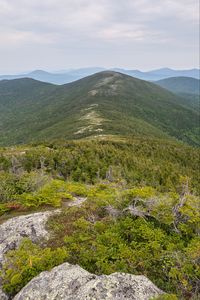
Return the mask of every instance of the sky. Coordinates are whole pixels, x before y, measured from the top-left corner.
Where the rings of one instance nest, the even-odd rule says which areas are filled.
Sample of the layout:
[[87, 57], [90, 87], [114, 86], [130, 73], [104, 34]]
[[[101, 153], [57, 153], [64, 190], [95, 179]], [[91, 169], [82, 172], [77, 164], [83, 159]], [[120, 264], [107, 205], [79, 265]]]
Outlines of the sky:
[[198, 32], [199, 13], [198, 0], [0, 0], [0, 74], [10, 74], [40, 69], [51, 71], [86, 67], [99, 66], [108, 68], [117, 67], [132, 69], [149, 70], [164, 67], [168, 67], [176, 69], [186, 69], [199, 67], [198, 54], [199, 49]]

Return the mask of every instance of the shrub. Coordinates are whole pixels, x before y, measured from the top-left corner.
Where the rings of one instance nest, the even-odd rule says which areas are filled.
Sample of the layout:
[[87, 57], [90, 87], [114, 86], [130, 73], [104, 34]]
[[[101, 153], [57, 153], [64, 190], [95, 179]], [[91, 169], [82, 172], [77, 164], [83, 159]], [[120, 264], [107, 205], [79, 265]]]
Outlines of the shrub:
[[61, 201], [64, 199], [73, 199], [72, 195], [68, 193], [64, 182], [60, 180], [52, 180], [51, 182], [45, 185], [40, 189], [36, 192], [31, 194], [32, 193], [24, 193], [21, 195], [16, 196], [16, 198], [23, 206], [27, 207], [31, 207], [50, 206], [57, 207], [61, 206]]
[[44, 270], [49, 270], [55, 266], [60, 264], [64, 262], [68, 258], [68, 254], [65, 248], [58, 248], [54, 250], [47, 248], [44, 249], [34, 244], [28, 239], [24, 239], [17, 250], [12, 250], [7, 253], [6, 257], [7, 259], [2, 271], [3, 281], [3, 287], [4, 291], [10, 295], [14, 295], [34, 277]]
[[5, 204], [0, 204], [0, 216], [4, 214], [6, 212], [10, 210]]

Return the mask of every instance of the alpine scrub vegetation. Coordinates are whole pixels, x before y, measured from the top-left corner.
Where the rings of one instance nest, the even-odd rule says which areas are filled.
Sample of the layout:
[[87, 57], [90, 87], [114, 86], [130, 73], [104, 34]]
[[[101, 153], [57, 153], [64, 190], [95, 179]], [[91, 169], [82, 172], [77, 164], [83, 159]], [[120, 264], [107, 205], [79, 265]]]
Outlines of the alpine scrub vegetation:
[[[81, 208], [75, 208], [66, 210], [59, 216], [52, 217], [49, 223], [49, 227], [52, 233], [52, 240], [49, 241], [49, 245], [54, 247], [65, 246], [69, 253], [69, 257], [68, 261], [79, 264], [86, 269], [97, 274], [108, 274], [119, 271], [137, 274], [143, 274], [150, 278], [154, 283], [167, 292], [175, 293], [180, 297], [188, 297], [198, 292], [198, 279], [200, 274], [200, 270], [198, 265], [200, 241], [198, 237], [198, 233], [200, 221], [199, 204], [199, 198], [192, 195], [187, 191], [180, 195], [173, 193], [160, 193], [150, 187], [136, 188], [128, 190], [121, 189], [108, 185], [101, 184], [92, 191], [92, 197], [88, 199]], [[114, 196], [115, 202], [110, 195], [111, 188], [115, 190]], [[178, 215], [174, 212], [179, 206]], [[99, 195], [101, 189], [101, 196], [99, 199]], [[184, 199], [184, 204], [180, 206]]]
[[90, 272], [98, 274], [110, 274], [114, 272], [126, 272], [136, 274], [143, 274], [166, 292], [175, 294], [182, 299], [190, 298], [198, 293], [198, 283], [200, 272], [198, 262], [199, 258], [200, 242], [198, 235], [200, 220], [199, 198], [189, 192], [188, 178], [182, 178], [182, 189], [180, 194], [172, 192], [162, 193], [149, 186], [127, 188], [123, 186], [119, 187], [117, 182], [105, 182], [90, 186], [71, 182], [66, 184], [73, 195], [84, 194], [88, 199], [79, 207], [69, 207], [62, 210], [61, 214], [52, 216], [47, 224], [51, 236], [48, 242], [41, 242], [40, 247], [25, 239], [17, 250], [8, 251], [7, 258], [2, 271], [4, 290], [13, 295], [32, 278], [40, 272], [65, 261], [79, 265]]
[[[18, 177], [18, 181], [16, 184], [15, 189], [13, 193], [9, 193], [12, 191], [9, 189], [5, 191], [1, 193], [5, 200], [0, 205], [0, 215], [7, 211], [27, 211], [31, 209], [36, 209], [44, 207], [60, 207], [63, 200], [67, 201], [68, 200], [73, 200], [73, 196], [67, 192], [67, 185], [63, 181], [54, 179], [48, 179], [49, 182], [43, 185], [42, 187], [35, 191], [31, 192], [24, 189], [18, 190], [18, 192], [16, 195], [16, 190], [19, 186], [17, 184], [23, 184]], [[13, 184], [11, 180], [11, 184]]]
[[4, 289], [8, 294], [13, 295], [18, 292], [22, 289], [24, 285], [41, 272], [45, 270], [50, 270], [55, 266], [61, 264], [68, 258], [68, 254], [66, 248], [58, 248], [54, 250], [47, 248], [41, 248], [40, 246], [33, 244], [29, 239], [24, 239], [18, 249], [10, 251], [7, 256], [7, 261], [4, 266], [3, 270], [1, 272], [4, 277]]
[[[42, 271], [47, 270], [66, 261], [73, 264], [77, 264], [92, 273], [99, 274], [110, 274], [114, 272], [126, 272], [134, 274], [142, 274], [146, 276], [167, 293], [173, 295], [165, 295], [163, 299], [191, 299], [198, 295], [200, 271], [199, 264], [200, 243], [199, 234], [200, 223], [199, 174], [199, 150], [176, 142], [151, 139], [94, 139], [67, 142], [61, 141], [0, 149], [0, 199], [1, 221], [16, 214], [60, 207], [62, 213], [51, 216], [47, 225], [51, 238], [47, 241], [41, 240], [37, 245], [25, 238], [18, 249], [8, 251], [6, 261], [3, 265], [1, 276], [4, 290], [11, 296], [15, 295], [25, 284]], [[86, 198], [82, 205], [75, 207], [67, 207], [66, 202], [72, 202], [77, 197]]]

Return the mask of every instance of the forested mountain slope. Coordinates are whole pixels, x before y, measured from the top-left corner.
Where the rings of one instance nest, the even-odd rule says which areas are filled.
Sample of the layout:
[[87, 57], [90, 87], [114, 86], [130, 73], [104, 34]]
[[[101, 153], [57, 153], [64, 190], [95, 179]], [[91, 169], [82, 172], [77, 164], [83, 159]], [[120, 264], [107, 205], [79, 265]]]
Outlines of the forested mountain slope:
[[144, 136], [168, 139], [175, 138], [191, 144], [199, 145], [198, 124], [199, 113], [187, 107], [183, 106], [181, 98], [152, 83], [144, 81], [116, 72], [107, 71], [96, 74], [66, 85], [58, 86], [44, 83], [29, 79], [22, 79], [0, 82], [0, 145], [6, 145], [20, 143], [26, 143], [31, 141], [61, 138], [76, 139], [90, 136], [103, 135], [135, 136]]
[[186, 77], [172, 77], [174, 78], [169, 78], [157, 81], [155, 83], [164, 88], [176, 94], [181, 97], [180, 100], [182, 99], [182, 103], [183, 105], [193, 109], [199, 111], [200, 107], [200, 80], [198, 79]]
[[157, 81], [155, 83], [162, 87], [167, 89], [175, 93], [179, 93], [194, 94], [200, 94], [200, 80], [198, 79], [187, 77], [172, 77], [174, 78], [169, 78]]

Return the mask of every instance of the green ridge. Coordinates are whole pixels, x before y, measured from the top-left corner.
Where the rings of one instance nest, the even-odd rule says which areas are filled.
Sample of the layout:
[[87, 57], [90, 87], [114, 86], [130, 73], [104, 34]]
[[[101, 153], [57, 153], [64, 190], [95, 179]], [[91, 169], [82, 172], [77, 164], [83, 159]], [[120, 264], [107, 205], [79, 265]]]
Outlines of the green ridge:
[[130, 77], [116, 72], [107, 71], [93, 75], [72, 83], [60, 86], [53, 85], [36, 81], [31, 79], [5, 80], [0, 83], [0, 145], [8, 145], [24, 143], [40, 140], [51, 140], [56, 138], [73, 139], [78, 139], [91, 136], [108, 135], [130, 136], [135, 137], [140, 136], [167, 139], [178, 139], [190, 144], [199, 145], [199, 135], [198, 112], [193, 109], [183, 105], [181, 98], [152, 83]]

